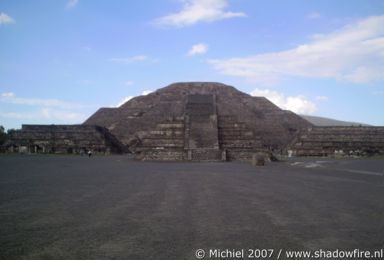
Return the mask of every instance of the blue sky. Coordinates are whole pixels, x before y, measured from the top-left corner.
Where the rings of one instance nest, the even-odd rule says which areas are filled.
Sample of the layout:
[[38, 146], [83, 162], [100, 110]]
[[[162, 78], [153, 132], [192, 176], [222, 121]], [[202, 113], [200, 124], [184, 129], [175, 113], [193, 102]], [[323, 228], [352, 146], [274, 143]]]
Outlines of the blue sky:
[[0, 0], [0, 124], [7, 128], [20, 128], [22, 123], [43, 124], [68, 124], [81, 123], [100, 107], [114, 107], [134, 96], [145, 94], [174, 82], [185, 81], [215, 81], [232, 85], [244, 92], [258, 96], [265, 96], [282, 108], [302, 114], [308, 114], [384, 126], [384, 0], [295, 1], [227, 0], [161, 0], [131, 1], [116, 0], [106, 1], [76, 0]]

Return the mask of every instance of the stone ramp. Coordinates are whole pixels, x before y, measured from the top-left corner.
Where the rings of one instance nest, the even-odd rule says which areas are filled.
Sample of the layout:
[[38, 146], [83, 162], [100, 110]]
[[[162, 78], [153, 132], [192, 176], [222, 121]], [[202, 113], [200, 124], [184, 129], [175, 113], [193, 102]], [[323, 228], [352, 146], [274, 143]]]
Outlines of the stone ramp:
[[186, 120], [185, 127], [185, 143], [188, 156], [188, 160], [197, 161], [217, 161], [221, 160], [221, 151], [219, 150], [218, 129], [215, 95], [207, 94], [206, 95], [200, 94], [192, 94], [188, 96], [185, 111], [185, 116]]
[[194, 149], [198, 148], [200, 149], [204, 148], [215, 149], [219, 148], [218, 138], [217, 119], [215, 99], [215, 95], [208, 95], [194, 94], [188, 96], [185, 110], [186, 124], [186, 139], [187, 149]]

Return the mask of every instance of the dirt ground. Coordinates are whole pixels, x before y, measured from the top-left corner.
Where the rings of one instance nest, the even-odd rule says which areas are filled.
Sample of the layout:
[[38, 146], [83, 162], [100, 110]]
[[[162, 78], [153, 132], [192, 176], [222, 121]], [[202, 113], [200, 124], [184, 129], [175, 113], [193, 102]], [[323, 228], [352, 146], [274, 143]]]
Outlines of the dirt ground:
[[384, 160], [376, 159], [291, 159], [285, 162], [270, 163], [262, 167], [255, 167], [247, 163], [212, 163], [136, 162], [125, 156], [111, 156], [101, 157], [42, 155], [1, 155], [0, 163], [0, 258], [53, 259], [195, 259], [196, 249], [264, 249], [285, 250], [350, 249], [373, 250], [384, 248]]

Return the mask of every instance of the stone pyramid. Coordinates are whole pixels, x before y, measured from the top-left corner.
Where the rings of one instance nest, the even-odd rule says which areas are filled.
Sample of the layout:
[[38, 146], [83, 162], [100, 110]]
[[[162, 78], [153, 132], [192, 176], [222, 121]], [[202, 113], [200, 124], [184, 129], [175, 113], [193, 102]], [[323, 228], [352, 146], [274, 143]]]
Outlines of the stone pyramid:
[[98, 125], [107, 128], [118, 140], [124, 144], [141, 159], [214, 161], [219, 160], [248, 160], [256, 151], [265, 150], [280, 152], [297, 136], [300, 131], [312, 126], [309, 122], [292, 112], [281, 109], [263, 97], [254, 97], [239, 91], [233, 87], [219, 83], [205, 82], [188, 82], [184, 83], [175, 83], [144, 96], [139, 96], [134, 98], [117, 108], [101, 108], [83, 123], [87, 125]]

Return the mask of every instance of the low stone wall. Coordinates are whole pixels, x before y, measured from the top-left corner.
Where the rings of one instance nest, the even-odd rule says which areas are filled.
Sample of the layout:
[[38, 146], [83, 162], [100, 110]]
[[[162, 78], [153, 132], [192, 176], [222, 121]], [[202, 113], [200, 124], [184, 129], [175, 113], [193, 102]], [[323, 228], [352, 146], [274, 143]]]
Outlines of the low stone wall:
[[145, 161], [180, 161], [184, 160], [185, 154], [183, 150], [167, 149], [152, 149], [148, 150], [142, 151], [136, 154], [135, 159]]
[[187, 160], [194, 161], [221, 161], [223, 157], [222, 156], [222, 151], [218, 149], [213, 149], [203, 148], [201, 149], [191, 149], [187, 151]]
[[230, 149], [232, 150], [226, 150], [226, 157], [228, 161], [251, 161], [253, 156], [257, 151], [253, 150]]

